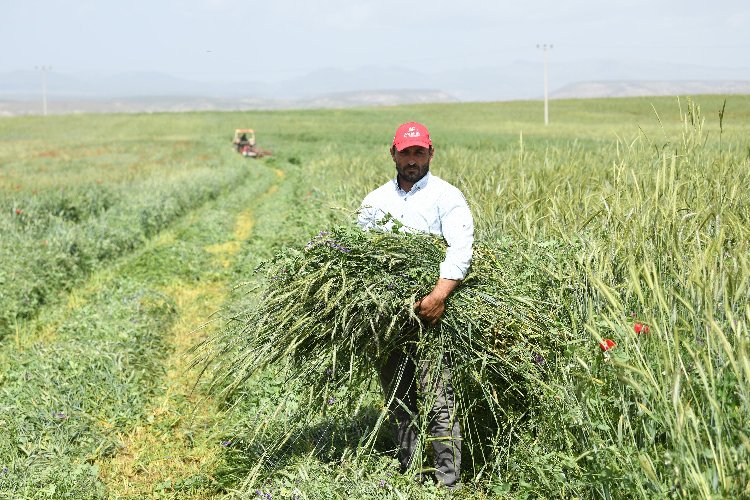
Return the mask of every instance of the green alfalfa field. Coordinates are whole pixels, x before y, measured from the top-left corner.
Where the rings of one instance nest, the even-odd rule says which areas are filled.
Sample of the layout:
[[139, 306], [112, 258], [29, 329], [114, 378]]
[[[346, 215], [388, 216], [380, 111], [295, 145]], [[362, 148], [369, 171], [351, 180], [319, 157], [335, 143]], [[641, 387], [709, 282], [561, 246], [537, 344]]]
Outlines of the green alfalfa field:
[[[540, 102], [428, 105], [341, 110], [19, 117], [0, 118], [0, 498], [444, 498], [446, 492], [398, 473], [388, 426], [381, 421], [383, 400], [372, 380], [358, 379], [354, 407], [337, 397], [308, 408], [303, 422], [295, 411], [305, 404], [305, 380], [289, 380], [274, 365], [256, 372], [226, 396], [211, 376], [228, 368], [213, 363], [201, 377], [194, 346], [230, 331], [244, 311], [263, 301], [254, 286], [279, 257], [300, 252], [322, 232], [351, 225], [363, 195], [394, 175], [387, 147], [397, 124], [415, 119], [429, 125], [436, 150], [431, 171], [462, 189], [473, 211], [478, 246], [505, 257], [504, 272], [533, 289], [544, 280], [544, 300], [524, 303], [555, 311], [554, 350], [530, 358], [514, 375], [539, 382], [538, 391], [516, 393], [486, 454], [467, 461], [458, 498], [574, 498], [741, 497], [750, 495], [750, 351], [750, 96], [701, 97], [552, 101], [549, 126], [543, 126]], [[243, 159], [230, 148], [234, 128], [256, 128], [260, 145], [274, 154], [258, 160]], [[599, 344], [607, 339], [617, 345], [603, 353]]]

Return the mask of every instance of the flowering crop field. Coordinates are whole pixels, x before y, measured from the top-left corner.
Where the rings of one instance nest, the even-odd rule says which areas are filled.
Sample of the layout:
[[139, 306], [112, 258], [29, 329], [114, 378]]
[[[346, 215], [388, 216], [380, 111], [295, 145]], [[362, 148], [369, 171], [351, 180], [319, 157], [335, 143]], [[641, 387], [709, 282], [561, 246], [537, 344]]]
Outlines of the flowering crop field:
[[[658, 98], [552, 101], [550, 126], [541, 126], [538, 102], [451, 104], [341, 110], [22, 117], [0, 119], [0, 498], [256, 498], [444, 498], [442, 490], [398, 473], [388, 430], [366, 439], [379, 422], [383, 401], [373, 380], [359, 379], [355, 411], [332, 396], [303, 422], [294, 419], [306, 381], [285, 379], [274, 366], [254, 374], [227, 398], [220, 398], [194, 365], [191, 348], [221, 331], [240, 307], [252, 307], [259, 299], [252, 291], [259, 267], [284, 251], [301, 250], [325, 229], [353, 224], [361, 198], [395, 174], [387, 149], [397, 124], [415, 119], [428, 125], [437, 151], [430, 170], [463, 190], [475, 217], [477, 244], [522, 259], [532, 248], [545, 269], [507, 268], [527, 280], [550, 278], [545, 300], [564, 321], [553, 350], [527, 359], [539, 389], [531, 404], [510, 409], [489, 459], [468, 461], [457, 498], [587, 497], [742, 497], [750, 495], [750, 173], [750, 96], [701, 96], [694, 99]], [[258, 160], [243, 159], [230, 148], [233, 130], [254, 127], [260, 146], [274, 154]]]

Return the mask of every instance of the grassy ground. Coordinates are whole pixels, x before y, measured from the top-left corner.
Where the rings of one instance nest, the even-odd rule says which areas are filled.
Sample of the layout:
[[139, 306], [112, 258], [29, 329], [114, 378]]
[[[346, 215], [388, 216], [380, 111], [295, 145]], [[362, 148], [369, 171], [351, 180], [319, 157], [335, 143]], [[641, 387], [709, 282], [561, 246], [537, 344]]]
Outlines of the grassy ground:
[[[245, 399], [233, 405], [211, 399], [188, 366], [187, 349], [222, 325], [220, 310], [240, 300], [232, 287], [253, 277], [253, 268], [283, 246], [303, 246], [310, 236], [333, 224], [350, 221], [363, 195], [393, 175], [387, 148], [396, 124], [416, 118], [429, 124], [437, 151], [432, 171], [463, 188], [477, 220], [477, 235], [483, 242], [585, 240], [588, 245], [579, 262], [595, 292], [574, 326], [590, 349], [565, 352], [566, 377], [555, 386], [573, 401], [559, 416], [537, 415], [560, 433], [558, 449], [543, 449], [555, 440], [522, 441], [506, 450], [511, 459], [467, 480], [458, 497], [535, 496], [714, 496], [747, 494], [748, 355], [748, 200], [742, 187], [748, 184], [750, 96], [729, 96], [722, 116], [723, 98], [703, 96], [699, 115], [686, 99], [624, 99], [553, 102], [550, 127], [540, 126], [541, 105], [532, 102], [410, 106], [359, 110], [28, 117], [0, 119], [0, 247], [3, 312], [0, 339], [0, 498], [179, 498], [266, 494], [289, 498], [440, 498], [442, 493], [397, 474], [387, 438], [372, 453], [356, 452], [357, 439], [374, 417], [366, 413], [310, 423], [282, 456], [267, 457], [242, 445], [259, 424], [284, 427], [284, 414], [268, 419], [286, 396], [284, 383], [268, 373], [248, 385]], [[256, 128], [260, 145], [275, 155], [259, 161], [244, 160], [230, 150], [231, 132], [240, 125]], [[596, 345], [604, 336], [616, 339], [620, 355], [604, 363]], [[650, 340], [634, 337], [631, 313], [652, 327]], [[368, 391], [374, 409], [378, 407], [378, 391]]]
[[[4, 442], [4, 452], [10, 453], [6, 481], [14, 495], [30, 496], [42, 486], [55, 486], [59, 496], [81, 497], [104, 491], [102, 480], [108, 484], [109, 495], [138, 497], [165, 489], [198, 492], [209, 482], [210, 463], [217, 461], [221, 445], [214, 428], [218, 423], [208, 401], [191, 391], [194, 379], [186, 374], [184, 352], [210, 330], [197, 328], [208, 321], [211, 313], [220, 307], [229, 287], [227, 265], [245, 239], [251, 235], [253, 219], [244, 202], [271, 190], [278, 177], [266, 168], [247, 179], [232, 191], [187, 214], [182, 221], [104, 271], [94, 273], [63, 300], [61, 306], [42, 309], [38, 317], [18, 330], [13, 344], [4, 345], [2, 363], [10, 374], [18, 374], [23, 366], [32, 366], [37, 376], [47, 380], [44, 388], [15, 379], [4, 380], [3, 393], [13, 403], [3, 407], [17, 433]], [[87, 482], [67, 481], [67, 460], [89, 464]], [[39, 463], [40, 454], [49, 457], [42, 476], [30, 472]], [[64, 433], [48, 429], [47, 421], [60, 417]], [[19, 454], [16, 447], [19, 440], [32, 442]], [[35, 414], [42, 421], [30, 428], [28, 418]], [[59, 365], [76, 367], [78, 371], [60, 370]], [[39, 391], [45, 394], [46, 401], [38, 401]], [[96, 396], [88, 394], [95, 386]], [[98, 359], [93, 366], [88, 358]]]

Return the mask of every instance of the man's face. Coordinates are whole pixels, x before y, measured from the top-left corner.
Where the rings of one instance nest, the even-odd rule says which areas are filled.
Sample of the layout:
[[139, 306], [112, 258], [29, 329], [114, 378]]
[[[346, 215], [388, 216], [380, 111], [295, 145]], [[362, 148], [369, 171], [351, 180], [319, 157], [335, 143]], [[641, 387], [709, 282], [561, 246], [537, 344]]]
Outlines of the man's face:
[[394, 147], [391, 152], [400, 179], [408, 183], [413, 184], [423, 178], [429, 170], [429, 166], [434, 150], [431, 148], [427, 148], [420, 146], [410, 146], [398, 152]]

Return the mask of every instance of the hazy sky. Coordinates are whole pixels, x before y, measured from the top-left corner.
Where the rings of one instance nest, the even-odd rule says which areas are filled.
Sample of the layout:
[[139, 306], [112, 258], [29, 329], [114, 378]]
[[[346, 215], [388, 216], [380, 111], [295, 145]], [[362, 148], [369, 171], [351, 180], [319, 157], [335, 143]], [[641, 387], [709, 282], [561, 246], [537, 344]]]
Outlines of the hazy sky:
[[0, 71], [27, 70], [45, 64], [62, 73], [129, 71], [157, 71], [200, 80], [280, 80], [322, 68], [352, 69], [365, 66], [400, 66], [425, 72], [464, 67], [501, 66], [517, 60], [542, 60], [536, 44], [554, 44], [551, 59], [558, 61], [598, 59], [692, 63], [705, 66], [750, 68], [750, 0], [621, 0], [617, 2], [597, 0], [478, 0], [466, 2], [451, 0], [123, 0], [0, 0]]

